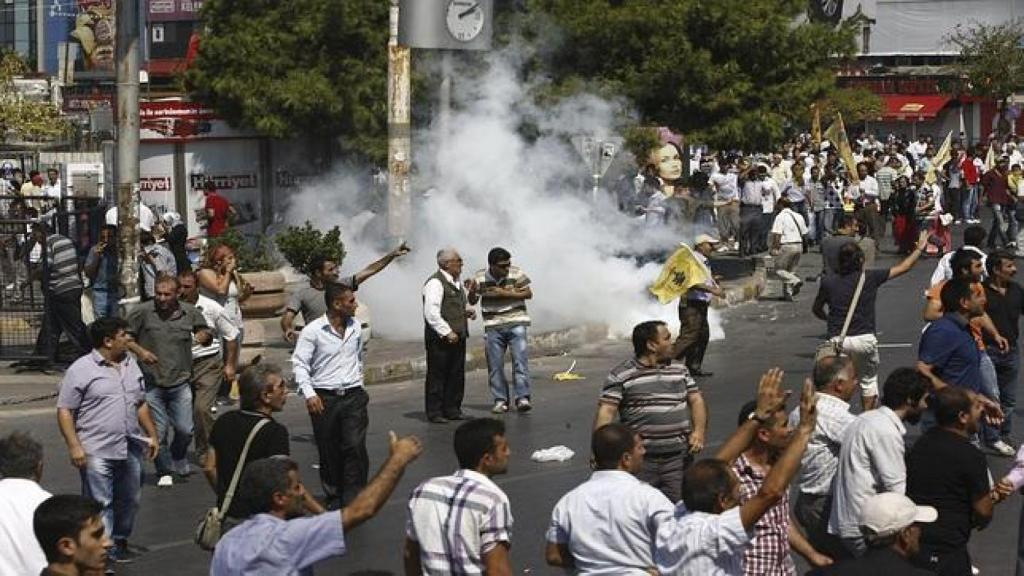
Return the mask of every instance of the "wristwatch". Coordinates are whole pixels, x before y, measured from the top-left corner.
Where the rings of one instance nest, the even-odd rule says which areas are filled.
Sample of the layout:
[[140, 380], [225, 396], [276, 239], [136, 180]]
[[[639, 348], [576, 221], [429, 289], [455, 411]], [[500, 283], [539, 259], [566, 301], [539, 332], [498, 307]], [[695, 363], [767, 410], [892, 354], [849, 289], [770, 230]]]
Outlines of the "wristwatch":
[[758, 416], [756, 410], [749, 414], [747, 419], [755, 421], [762, 425], [766, 423], [769, 417], [764, 417]]

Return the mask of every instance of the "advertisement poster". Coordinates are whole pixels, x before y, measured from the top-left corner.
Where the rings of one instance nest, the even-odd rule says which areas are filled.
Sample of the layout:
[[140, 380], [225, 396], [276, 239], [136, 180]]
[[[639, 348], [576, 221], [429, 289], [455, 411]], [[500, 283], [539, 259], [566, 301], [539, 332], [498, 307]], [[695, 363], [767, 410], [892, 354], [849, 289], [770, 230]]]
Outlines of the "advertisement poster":
[[168, 144], [142, 146], [140, 152], [140, 199], [158, 216], [168, 211], [179, 211], [176, 206], [174, 188], [174, 179], [173, 145]]
[[206, 235], [200, 223], [205, 202], [203, 188], [206, 181], [212, 181], [220, 194], [228, 200], [239, 216], [233, 226], [247, 235], [257, 235], [261, 233], [261, 193], [259, 183], [259, 152], [258, 143], [252, 139], [218, 142], [197, 142], [186, 145], [185, 162], [188, 181], [189, 214], [182, 214], [187, 218], [189, 236]]
[[253, 136], [250, 133], [232, 128], [225, 122], [217, 118], [212, 110], [198, 103], [179, 101], [140, 102], [140, 138], [144, 141], [167, 141], [176, 142], [213, 138], [235, 138]]
[[203, 0], [148, 0], [148, 18], [150, 22], [175, 21], [184, 21], [195, 20], [199, 18], [199, 12], [203, 4]]
[[47, 39], [46, 68], [52, 74], [57, 74], [62, 50], [65, 58], [72, 59], [75, 75], [85, 78], [113, 77], [115, 73], [115, 0], [47, 0], [45, 31]]

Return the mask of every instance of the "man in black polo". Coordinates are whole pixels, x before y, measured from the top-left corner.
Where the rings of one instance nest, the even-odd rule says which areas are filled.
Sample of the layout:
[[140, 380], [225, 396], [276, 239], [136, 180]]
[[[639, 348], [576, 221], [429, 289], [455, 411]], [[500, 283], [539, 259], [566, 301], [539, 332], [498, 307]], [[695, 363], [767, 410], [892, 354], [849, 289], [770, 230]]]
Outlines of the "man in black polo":
[[[425, 325], [425, 343], [427, 355], [427, 372], [425, 386], [425, 406], [427, 419], [433, 423], [445, 423], [451, 420], [464, 419], [461, 409], [465, 380], [465, 365], [466, 343], [468, 336], [468, 319], [475, 318], [475, 311], [468, 305], [467, 288], [462, 285], [459, 278], [463, 267], [463, 260], [457, 251], [448, 247], [437, 252], [438, 271], [429, 277], [422, 289]], [[468, 291], [476, 292], [476, 285], [471, 281], [467, 281]]]
[[[129, 330], [136, 339], [128, 347], [139, 358], [146, 381], [146, 399], [154, 419], [161, 448], [155, 463], [158, 477], [158, 486], [168, 487], [173, 485], [172, 471], [183, 477], [192, 473], [186, 457], [193, 433], [193, 412], [191, 387], [193, 333], [197, 343], [204, 346], [209, 345], [213, 337], [201, 312], [190, 304], [178, 301], [177, 294], [179, 285], [176, 277], [163, 275], [156, 278], [154, 299], [138, 305], [128, 316]], [[174, 431], [174, 439], [166, 449], [172, 427]]]
[[1024, 312], [1024, 290], [1013, 279], [1017, 271], [1014, 254], [1010, 252], [999, 250], [988, 256], [986, 263], [988, 278], [984, 285], [986, 297], [985, 309], [997, 330], [1008, 342], [1008, 348], [1004, 351], [992, 342], [989, 335], [985, 333], [987, 354], [994, 365], [999, 392], [999, 401], [1005, 417], [999, 435], [1008, 443], [1011, 432], [1011, 420], [1016, 404], [1016, 390], [1020, 371], [1019, 326], [1020, 317]]

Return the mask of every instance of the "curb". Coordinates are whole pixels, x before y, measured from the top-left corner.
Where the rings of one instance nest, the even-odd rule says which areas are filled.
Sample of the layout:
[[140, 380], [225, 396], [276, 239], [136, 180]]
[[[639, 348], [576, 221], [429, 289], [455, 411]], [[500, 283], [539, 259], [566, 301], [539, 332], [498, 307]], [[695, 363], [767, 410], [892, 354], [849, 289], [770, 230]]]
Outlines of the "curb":
[[[582, 326], [537, 334], [528, 336], [528, 354], [532, 357], [554, 356], [561, 354], [570, 348], [607, 339], [608, 327], [602, 324], [589, 324]], [[364, 385], [372, 385], [422, 377], [426, 375], [426, 354], [413, 358], [364, 367]], [[484, 346], [478, 345], [467, 349], [466, 362], [466, 372], [486, 367], [486, 358]]]

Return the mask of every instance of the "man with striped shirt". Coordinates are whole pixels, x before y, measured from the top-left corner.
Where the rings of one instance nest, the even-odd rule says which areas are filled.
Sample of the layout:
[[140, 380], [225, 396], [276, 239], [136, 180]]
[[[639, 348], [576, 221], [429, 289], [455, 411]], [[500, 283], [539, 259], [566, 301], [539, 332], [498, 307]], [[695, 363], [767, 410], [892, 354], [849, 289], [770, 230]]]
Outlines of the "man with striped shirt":
[[490, 478], [506, 472], [510, 453], [503, 422], [490, 418], [466, 421], [455, 430], [454, 447], [461, 468], [452, 475], [429, 479], [415, 488], [409, 501], [404, 552], [405, 573], [418, 575], [479, 574], [511, 574], [509, 552], [513, 520], [509, 500], [503, 491]]
[[518, 268], [511, 266], [511, 254], [502, 247], [494, 247], [488, 254], [488, 268], [477, 272], [468, 295], [469, 304], [475, 304], [480, 299], [485, 331], [486, 353], [490, 386], [494, 400], [493, 413], [500, 414], [509, 411], [509, 391], [504, 372], [504, 357], [507, 349], [511, 350], [514, 378], [515, 407], [520, 413], [531, 410], [530, 395], [530, 382], [527, 347], [527, 327], [531, 324], [525, 301], [533, 296], [529, 278]]
[[642, 437], [645, 450], [644, 461], [637, 477], [659, 489], [675, 504], [681, 499], [683, 474], [695, 454], [703, 451], [707, 421], [707, 412], [700, 390], [685, 365], [673, 362], [673, 342], [666, 324], [660, 321], [646, 321], [634, 327], [632, 338], [635, 356], [613, 369], [607, 379], [600, 398], [594, 424], [594, 430], [613, 421], [617, 413], [620, 421]]
[[44, 269], [44, 289], [48, 291], [49, 300], [44, 324], [37, 338], [36, 349], [37, 353], [56, 356], [57, 346], [62, 334], [66, 332], [76, 351], [75, 358], [85, 353], [91, 349], [82, 318], [81, 299], [83, 288], [79, 263], [75, 246], [69, 239], [59, 234], [48, 234], [48, 226], [40, 221], [32, 225], [32, 236], [36, 244], [46, 248], [46, 265]]

